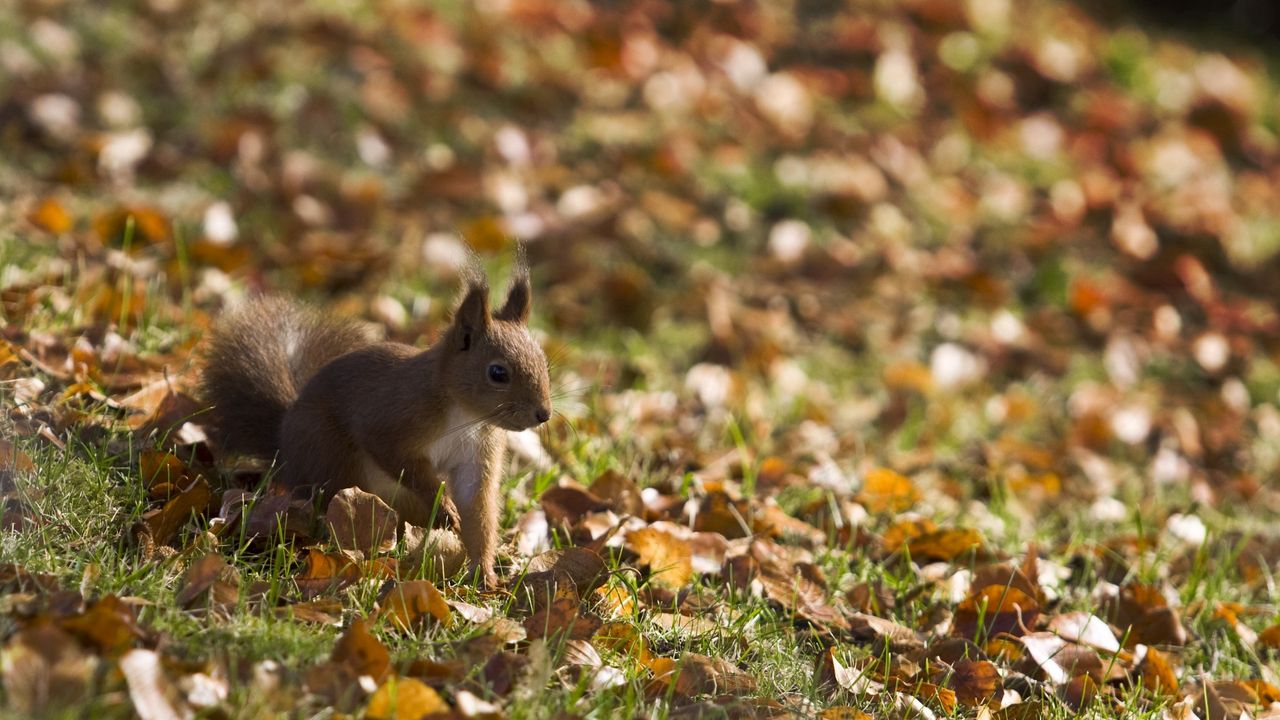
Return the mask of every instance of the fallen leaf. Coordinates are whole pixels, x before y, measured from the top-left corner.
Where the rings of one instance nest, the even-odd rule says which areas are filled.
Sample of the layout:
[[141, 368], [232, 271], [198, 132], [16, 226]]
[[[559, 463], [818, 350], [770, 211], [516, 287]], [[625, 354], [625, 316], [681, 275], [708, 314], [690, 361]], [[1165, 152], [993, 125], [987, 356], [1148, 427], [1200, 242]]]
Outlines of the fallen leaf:
[[367, 557], [392, 549], [395, 545], [400, 522], [397, 513], [378, 496], [355, 487], [348, 487], [336, 493], [329, 502], [326, 512], [325, 521], [334, 543], [344, 549], [359, 551]]
[[975, 708], [999, 703], [1003, 695], [1002, 678], [997, 668], [992, 662], [985, 660], [960, 660], [952, 665], [950, 674], [944, 685], [954, 691], [956, 699], [965, 706]]
[[324, 552], [316, 548], [310, 548], [302, 570], [294, 579], [303, 597], [310, 599], [326, 592], [335, 591], [360, 579], [363, 574], [359, 563], [341, 554]]
[[147, 636], [138, 625], [133, 609], [117, 596], [107, 595], [94, 602], [82, 613], [62, 620], [61, 627], [101, 653], [112, 656], [122, 654]]
[[436, 713], [449, 713], [451, 709], [435, 690], [414, 677], [400, 677], [392, 675], [372, 695], [365, 710], [365, 717], [371, 720], [418, 720]]
[[101, 661], [91, 653], [85, 651], [75, 639], [52, 622], [45, 620], [32, 623], [12, 635], [0, 650], [0, 676], [3, 680], [6, 709], [23, 717], [49, 716], [61, 710], [73, 707], [88, 697]]
[[957, 606], [954, 612], [953, 634], [963, 638], [982, 640], [1004, 632], [1018, 637], [1034, 626], [1039, 613], [1039, 603], [1018, 588], [995, 585], [989, 585], [982, 588], [975, 588], [974, 592]]
[[566, 481], [559, 485], [553, 486], [544, 491], [539, 500], [549, 523], [555, 527], [571, 527], [588, 514], [599, 512], [609, 508], [609, 504], [586, 489]]
[[449, 606], [433, 584], [426, 580], [414, 580], [396, 584], [387, 589], [379, 601], [379, 618], [388, 618], [401, 630], [411, 630], [429, 618], [447, 627], [452, 623], [452, 619]]
[[930, 562], [951, 562], [965, 555], [981, 553], [983, 549], [983, 540], [981, 534], [972, 529], [944, 529], [923, 534], [913, 538], [907, 542], [907, 551], [912, 560], [922, 564]]
[[119, 659], [119, 667], [125, 679], [134, 710], [142, 720], [174, 720], [193, 717], [193, 712], [185, 703], [180, 692], [164, 673], [160, 655], [153, 650], [133, 649]]
[[618, 472], [611, 469], [598, 476], [587, 489], [589, 493], [608, 503], [610, 509], [621, 515], [629, 515], [638, 516], [643, 514], [644, 505], [639, 489], [634, 481]]
[[646, 528], [628, 533], [627, 547], [639, 556], [639, 564], [650, 567], [650, 581], [656, 585], [674, 590], [686, 586], [692, 578], [692, 559], [689, 544], [667, 532], [652, 528]]
[[716, 658], [694, 653], [686, 653], [680, 657], [673, 672], [664, 677], [672, 685], [677, 696], [689, 698], [701, 695], [740, 695], [752, 692], [758, 687], [755, 678], [741, 670], [736, 666], [722, 658]]
[[212, 499], [212, 492], [208, 483], [203, 477], [197, 476], [188, 486], [169, 499], [162, 508], [144, 513], [141, 521], [133, 527], [133, 536], [140, 541], [144, 534], [154, 545], [166, 545], [172, 540], [182, 526], [195, 514], [203, 514], [208, 508]]
[[533, 640], [555, 636], [560, 636], [572, 640], [589, 640], [602, 625], [600, 620], [592, 616], [583, 616], [579, 611], [579, 603], [576, 599], [558, 598], [546, 606], [538, 610], [524, 621], [523, 625], [529, 639]]
[[919, 493], [908, 478], [887, 468], [876, 468], [867, 473], [857, 500], [871, 513], [902, 512], [911, 508], [919, 499]]
[[386, 648], [369, 633], [367, 621], [359, 618], [353, 621], [348, 629], [339, 639], [330, 657], [331, 662], [350, 668], [356, 677], [367, 676], [380, 683], [388, 674], [391, 668], [390, 655]]
[[223, 557], [215, 553], [209, 553], [196, 560], [188, 569], [176, 598], [178, 605], [184, 609], [207, 608], [224, 611], [235, 606], [239, 596], [239, 575], [226, 561]]
[[606, 562], [595, 551], [579, 547], [573, 547], [562, 550], [552, 550], [533, 558], [527, 567], [525, 574], [518, 579], [516, 589], [531, 601], [534, 607], [540, 607], [557, 595], [559, 586], [567, 584], [579, 598], [587, 596], [607, 578]]
[[45, 198], [27, 214], [28, 221], [45, 231], [54, 234], [63, 234], [72, 228], [73, 221], [69, 212], [55, 198]]

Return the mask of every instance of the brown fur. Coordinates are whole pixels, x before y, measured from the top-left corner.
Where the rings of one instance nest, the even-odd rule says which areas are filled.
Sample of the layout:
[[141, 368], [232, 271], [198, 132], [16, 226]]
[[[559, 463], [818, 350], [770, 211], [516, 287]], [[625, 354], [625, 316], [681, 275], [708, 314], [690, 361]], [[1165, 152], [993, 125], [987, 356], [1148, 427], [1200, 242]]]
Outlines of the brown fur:
[[[268, 458], [278, 454], [281, 480], [290, 488], [317, 487], [328, 493], [353, 485], [380, 495], [410, 523], [427, 526], [442, 482], [447, 491], [446, 512], [456, 520], [471, 566], [485, 583], [494, 583], [493, 563], [497, 544], [500, 476], [505, 440], [500, 430], [522, 430], [546, 422], [550, 411], [549, 385], [545, 355], [526, 329], [531, 294], [526, 273], [516, 274], [504, 305], [496, 314], [489, 311], [488, 286], [479, 278], [470, 280], [450, 327], [427, 351], [396, 343], [371, 343], [355, 326], [321, 318], [278, 299], [260, 299], [221, 322], [212, 335], [204, 379], [205, 398], [215, 406], [215, 420], [228, 449]], [[490, 379], [491, 364], [503, 365], [510, 382]]]

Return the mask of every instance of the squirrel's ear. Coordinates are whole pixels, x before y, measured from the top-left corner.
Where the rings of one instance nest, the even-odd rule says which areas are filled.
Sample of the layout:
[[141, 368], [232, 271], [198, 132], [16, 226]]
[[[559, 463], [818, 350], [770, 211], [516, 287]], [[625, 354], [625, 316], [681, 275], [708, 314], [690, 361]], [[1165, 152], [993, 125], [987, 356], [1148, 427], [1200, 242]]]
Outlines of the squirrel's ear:
[[527, 273], [521, 273], [513, 278], [505, 303], [495, 316], [498, 319], [508, 321], [517, 321], [526, 324], [530, 315], [531, 295], [530, 281]]
[[453, 329], [456, 336], [459, 349], [464, 350], [470, 350], [474, 333], [481, 332], [487, 329], [490, 323], [490, 316], [488, 294], [488, 287], [481, 285], [471, 285], [454, 315]]

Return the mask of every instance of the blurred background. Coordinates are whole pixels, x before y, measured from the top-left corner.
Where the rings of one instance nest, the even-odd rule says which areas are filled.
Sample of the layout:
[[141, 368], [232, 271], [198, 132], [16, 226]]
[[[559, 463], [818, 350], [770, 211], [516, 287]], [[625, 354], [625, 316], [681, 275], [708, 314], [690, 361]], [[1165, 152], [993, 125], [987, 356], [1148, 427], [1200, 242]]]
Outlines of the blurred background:
[[1279, 462], [1280, 95], [1276, 94], [1275, 13], [1270, 3], [1241, 0], [1213, 12], [1198, 4], [977, 0], [818, 2], [484, 0], [479, 2], [279, 2], [158, 0], [101, 3], [9, 1], [0, 16], [0, 287], [11, 340], [57, 315], [99, 342], [110, 333], [136, 352], [185, 369], [208, 318], [246, 291], [286, 291], [383, 324], [398, 339], [429, 342], [447, 315], [454, 274], [469, 245], [500, 270], [525, 241], [536, 281], [535, 326], [559, 359], [563, 382], [600, 393], [564, 407], [584, 430], [650, 451], [674, 469], [706, 465], [733, 428], [757, 458], [782, 456], [795, 476], [821, 480], [879, 463], [920, 473], [934, 507], [992, 494], [991, 478], [1026, 508], [1067, 497], [1087, 504], [1089, 520], [1121, 518], [1142, 499], [1165, 498], [1178, 507], [1250, 500], [1277, 507], [1269, 485]]

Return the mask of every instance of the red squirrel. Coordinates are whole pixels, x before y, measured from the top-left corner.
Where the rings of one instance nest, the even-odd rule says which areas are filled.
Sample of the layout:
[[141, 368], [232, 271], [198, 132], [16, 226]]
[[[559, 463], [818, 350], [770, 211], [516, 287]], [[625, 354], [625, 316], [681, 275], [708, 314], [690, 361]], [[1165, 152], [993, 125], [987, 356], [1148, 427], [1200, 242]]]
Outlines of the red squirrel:
[[353, 485], [379, 495], [412, 525], [428, 526], [441, 483], [446, 487], [445, 508], [458, 530], [472, 572], [483, 585], [495, 585], [494, 563], [499, 531], [499, 484], [506, 444], [503, 430], [520, 431], [548, 422], [551, 412], [547, 362], [543, 350], [527, 330], [532, 290], [522, 263], [514, 275], [503, 307], [491, 314], [488, 285], [482, 272], [474, 271], [464, 280], [463, 297], [442, 337], [426, 351], [401, 343], [377, 342], [356, 322], [328, 317], [281, 298], [261, 297], [222, 317], [210, 336], [202, 382], [203, 398], [211, 405], [215, 436], [225, 450], [278, 461], [280, 480], [289, 488], [316, 487], [328, 494]]

